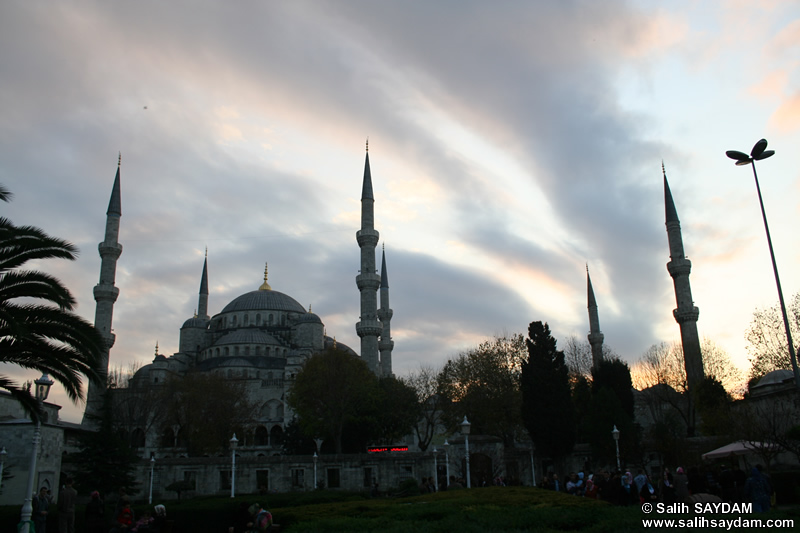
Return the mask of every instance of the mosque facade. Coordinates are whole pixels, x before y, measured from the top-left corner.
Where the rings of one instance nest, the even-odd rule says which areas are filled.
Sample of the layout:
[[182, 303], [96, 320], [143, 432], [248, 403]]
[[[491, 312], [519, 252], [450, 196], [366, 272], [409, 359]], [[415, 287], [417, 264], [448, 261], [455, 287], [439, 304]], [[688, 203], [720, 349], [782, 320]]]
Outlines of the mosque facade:
[[[321, 318], [289, 295], [273, 289], [269, 283], [267, 268], [260, 286], [233, 299], [216, 314], [209, 315], [209, 281], [207, 255], [202, 269], [196, 314], [184, 322], [180, 329], [179, 350], [169, 357], [157, 352], [153, 360], [136, 371], [125, 388], [112, 391], [114, 406], [128, 403], [145, 405], [140, 395], [190, 372], [210, 373], [242, 383], [250, 403], [256, 407], [255, 423], [247, 435], [240, 435], [241, 443], [277, 451], [286, 426], [294, 417], [285, 401], [294, 377], [311, 355], [333, 347], [359, 356], [354, 350], [328, 336]], [[361, 357], [377, 376], [392, 376], [391, 356], [394, 344], [391, 338], [391, 319], [393, 312], [389, 307], [388, 278], [385, 251], [382, 255], [381, 274], [377, 273], [375, 257], [379, 234], [374, 227], [374, 201], [368, 151], [367, 151], [362, 186], [362, 225], [356, 236], [361, 258], [361, 268], [356, 280], [361, 302], [361, 315], [355, 329], [361, 341]], [[122, 252], [119, 235], [122, 212], [120, 173], [118, 166], [107, 213], [105, 239], [99, 246], [101, 261], [100, 281], [94, 290], [96, 305], [95, 325], [106, 338], [107, 344], [102, 372], [108, 373], [108, 353], [115, 340], [111, 331], [113, 307], [119, 293], [114, 281], [117, 261]], [[181, 427], [155, 428], [145, 409], [141, 416], [128, 416], [126, 421], [133, 445], [151, 451], [172, 442], [178, 445], [181, 441]], [[91, 428], [102, 407], [105, 390], [91, 383], [82, 425]], [[128, 414], [136, 409], [126, 408]]]

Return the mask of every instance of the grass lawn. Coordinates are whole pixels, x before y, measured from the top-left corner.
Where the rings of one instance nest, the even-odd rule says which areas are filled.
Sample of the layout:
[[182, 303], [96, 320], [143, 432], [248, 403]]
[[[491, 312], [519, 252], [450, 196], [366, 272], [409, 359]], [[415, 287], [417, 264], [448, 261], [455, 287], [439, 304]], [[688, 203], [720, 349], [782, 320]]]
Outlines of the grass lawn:
[[[510, 532], [600, 532], [643, 531], [642, 518], [691, 518], [691, 515], [674, 516], [645, 515], [638, 506], [621, 508], [603, 503], [527, 487], [492, 487], [478, 489], [453, 491], [403, 498], [387, 498], [371, 499], [364, 495], [335, 491], [271, 494], [264, 497], [252, 495], [229, 497], [197, 498], [165, 502], [169, 518], [175, 521], [174, 533], [225, 533], [241, 503], [260, 502], [271, 511], [284, 532], [369, 532], [392, 533], [422, 532], [463, 533], [495, 531]], [[743, 515], [744, 519], [793, 519], [800, 527], [800, 507], [791, 507], [759, 515]], [[0, 531], [14, 531], [19, 518], [19, 507], [0, 508]], [[739, 515], [707, 515], [701, 515], [707, 519], [737, 519]], [[77, 530], [82, 532], [82, 507], [76, 517]], [[137, 516], [149, 506], [141, 503], [134, 506]], [[47, 531], [58, 532], [55, 514]], [[693, 528], [694, 531], [725, 531], [726, 528]], [[754, 531], [754, 528], [734, 527], [730, 531]], [[791, 532], [799, 528], [783, 528]]]

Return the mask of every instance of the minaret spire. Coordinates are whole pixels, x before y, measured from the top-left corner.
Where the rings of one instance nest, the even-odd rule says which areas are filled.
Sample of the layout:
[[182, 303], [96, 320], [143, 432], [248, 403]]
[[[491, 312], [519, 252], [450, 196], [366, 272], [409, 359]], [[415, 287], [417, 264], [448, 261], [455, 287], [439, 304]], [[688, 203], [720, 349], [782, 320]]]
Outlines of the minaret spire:
[[590, 330], [588, 337], [592, 353], [592, 369], [596, 371], [603, 359], [603, 344], [604, 336], [600, 330], [599, 323], [598, 309], [587, 263], [586, 267], [587, 279], [587, 295]]
[[207, 320], [210, 318], [207, 313], [209, 292], [208, 285], [208, 278], [207, 265], [208, 251], [206, 246], [205, 256], [201, 279], [198, 304], [197, 317], [203, 319]]
[[356, 235], [357, 241], [361, 251], [360, 273], [356, 278], [356, 283], [360, 293], [360, 307], [361, 313], [360, 320], [356, 325], [356, 331], [361, 340], [361, 356], [372, 371], [378, 375], [382, 374], [380, 367], [378, 339], [383, 329], [378, 320], [377, 292], [380, 286], [381, 280], [376, 272], [375, 251], [379, 238], [379, 232], [374, 229], [374, 201], [367, 143], [362, 189], [361, 228]]
[[667, 264], [668, 271], [673, 280], [677, 306], [673, 313], [674, 317], [680, 328], [687, 381], [690, 397], [704, 378], [704, 370], [697, 325], [700, 310], [694, 306], [689, 279], [689, 275], [691, 271], [691, 262], [685, 257], [680, 224], [664, 168], [662, 162], [662, 169], [664, 184], [666, 226], [671, 260]]
[[107, 211], [107, 216], [104, 240], [98, 246], [101, 263], [99, 283], [94, 287], [94, 298], [96, 302], [95, 326], [103, 337], [106, 342], [97, 372], [100, 379], [96, 382], [90, 381], [87, 396], [87, 403], [83, 419], [83, 424], [89, 426], [96, 426], [98, 422], [96, 418], [102, 412], [108, 369], [110, 348], [114, 345], [115, 337], [112, 331], [113, 306], [119, 295], [119, 290], [115, 285], [115, 277], [117, 261], [122, 252], [122, 247], [119, 241], [120, 220], [122, 215], [120, 174], [121, 158], [121, 153], [118, 159], [118, 166]]
[[378, 317], [382, 326], [382, 330], [379, 344], [380, 354], [380, 364], [383, 376], [388, 377], [392, 376], [392, 352], [394, 344], [391, 338], [391, 331], [390, 324], [393, 312], [389, 305], [389, 289], [385, 250], [385, 244], [382, 248], [382, 261], [380, 283], [380, 307], [378, 310]]

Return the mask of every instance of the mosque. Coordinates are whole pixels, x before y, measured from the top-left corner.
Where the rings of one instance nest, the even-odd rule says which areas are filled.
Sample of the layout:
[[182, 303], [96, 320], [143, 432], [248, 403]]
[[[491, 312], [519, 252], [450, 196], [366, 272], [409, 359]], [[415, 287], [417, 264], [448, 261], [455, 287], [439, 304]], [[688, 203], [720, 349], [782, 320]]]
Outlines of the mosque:
[[[354, 350], [327, 336], [322, 319], [288, 295], [273, 289], [268, 282], [268, 272], [266, 268], [260, 287], [235, 298], [214, 315], [209, 315], [209, 284], [208, 261], [206, 256], [202, 270], [196, 315], [184, 322], [180, 329], [179, 351], [168, 357], [157, 352], [152, 362], [138, 369], [126, 388], [113, 391], [115, 406], [120, 402], [138, 402], [142, 393], [173, 378], [185, 376], [189, 371], [214, 373], [244, 384], [250, 401], [257, 407], [256, 422], [251, 432], [244, 436], [248, 445], [270, 448], [277, 446], [292, 415], [285, 401], [294, 376], [311, 355], [334, 346], [358, 356]], [[377, 274], [375, 257], [380, 234], [374, 227], [374, 198], [367, 146], [362, 188], [361, 229], [355, 233], [361, 256], [361, 270], [355, 279], [360, 294], [361, 314], [356, 330], [361, 342], [361, 356], [377, 376], [391, 376], [393, 344], [390, 325], [393, 312], [389, 307], [389, 291], [385, 250], [382, 254], [381, 273]], [[115, 341], [112, 329], [113, 306], [120, 292], [115, 283], [116, 263], [122, 252], [119, 237], [121, 202], [120, 170], [118, 166], [107, 213], [105, 239], [99, 246], [101, 261], [100, 279], [94, 290], [96, 305], [95, 325], [106, 338], [107, 345], [101, 370], [107, 374], [109, 350]], [[180, 427], [166, 428], [166, 433], [154, 434], [145, 418], [129, 428], [133, 446], [153, 449], [163, 443], [180, 442]], [[83, 424], [91, 427], [93, 418], [101, 409], [105, 390], [91, 382]]]

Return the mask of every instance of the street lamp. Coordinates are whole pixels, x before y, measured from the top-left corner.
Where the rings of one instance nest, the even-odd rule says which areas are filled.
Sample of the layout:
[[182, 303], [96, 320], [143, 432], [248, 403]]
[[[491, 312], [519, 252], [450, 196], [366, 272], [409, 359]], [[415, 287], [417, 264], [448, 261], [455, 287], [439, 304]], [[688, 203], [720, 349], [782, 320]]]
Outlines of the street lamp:
[[620, 459], [619, 445], [620, 431], [616, 427], [616, 425], [613, 426], [612, 434], [616, 447], [616, 453], [617, 471], [621, 470]]
[[438, 451], [436, 447], [434, 447], [432, 451], [433, 451], [434, 463], [434, 476], [435, 488], [436, 492], [439, 492], [438, 481], [438, 472], [437, 455]]
[[[37, 416], [33, 435], [32, 452], [28, 476], [26, 496], [21, 512], [21, 522], [22, 526], [19, 531], [21, 533], [31, 533], [32, 497], [34, 489], [34, 483], [37, 461], [38, 450], [41, 438], [41, 421], [40, 416]], [[40, 378], [34, 381], [35, 387], [35, 395], [41, 415], [43, 403], [47, 398], [50, 388], [54, 383], [45, 372]]]
[[774, 150], [766, 150], [767, 144], [767, 139], [761, 139], [752, 148], [750, 155], [737, 151], [727, 151], [726, 154], [729, 158], [736, 160], [736, 166], [743, 166], [752, 164], [753, 172], [766, 233], [775, 278], [778, 292], [779, 300], [785, 328], [791, 363], [795, 379], [796, 388], [800, 388], [800, 372], [798, 368], [795, 351], [791, 336], [789, 322], [782, 291], [772, 244], [763, 202], [755, 166], [755, 161], [765, 159], [774, 155]]
[[314, 472], [314, 489], [318, 488], [317, 487], [317, 467], [318, 455], [316, 451], [315, 452], [313, 456]]
[[232, 460], [231, 483], [231, 498], [235, 498], [235, 450], [238, 443], [238, 439], [236, 437], [235, 432], [230, 440], [230, 444], [232, 455]]
[[444, 447], [445, 454], [446, 458], [446, 488], [449, 484], [450, 477], [449, 470], [449, 457], [448, 452], [450, 445], [450, 444], [447, 439], [446, 439], [443, 445]]
[[466, 415], [465, 415], [464, 419], [460, 425], [461, 431], [465, 438], [466, 467], [466, 474], [467, 488], [471, 488], [470, 464], [469, 443], [468, 438], [470, 431], [470, 427], [471, 425], [468, 421]]
[[150, 459], [151, 469], [150, 476], [149, 491], [149, 495], [148, 504], [152, 504], [153, 485], [154, 473], [155, 458], [152, 454]]

